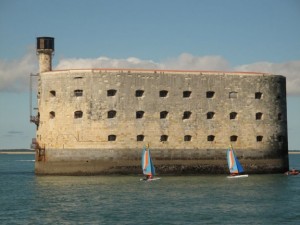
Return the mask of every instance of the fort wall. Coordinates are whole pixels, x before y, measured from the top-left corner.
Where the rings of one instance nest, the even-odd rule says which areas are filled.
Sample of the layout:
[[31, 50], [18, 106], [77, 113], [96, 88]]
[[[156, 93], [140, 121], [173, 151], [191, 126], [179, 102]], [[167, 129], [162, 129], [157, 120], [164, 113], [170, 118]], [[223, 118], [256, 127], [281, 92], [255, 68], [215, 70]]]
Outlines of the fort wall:
[[287, 113], [286, 108], [286, 81], [284, 76], [259, 73], [218, 72], [198, 71], [180, 71], [109, 69], [93, 69], [89, 70], [69, 70], [42, 72], [39, 76], [39, 93], [38, 97], [39, 113], [39, 120], [37, 132], [37, 140], [39, 147], [36, 154], [36, 174], [77, 174], [140, 173], [140, 160], [142, 147], [149, 143], [157, 172], [161, 174], [227, 173], [226, 148], [232, 144], [246, 171], [252, 173], [263, 173], [282, 172], [288, 169]]

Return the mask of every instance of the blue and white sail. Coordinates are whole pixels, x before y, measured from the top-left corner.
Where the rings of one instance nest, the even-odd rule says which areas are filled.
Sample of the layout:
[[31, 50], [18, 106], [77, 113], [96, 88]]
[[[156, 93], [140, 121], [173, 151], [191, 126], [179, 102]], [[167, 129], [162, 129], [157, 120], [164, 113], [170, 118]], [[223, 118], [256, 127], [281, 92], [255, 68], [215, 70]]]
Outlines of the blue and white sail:
[[229, 169], [231, 174], [239, 174], [244, 172], [244, 170], [242, 166], [238, 160], [232, 147], [231, 145], [227, 150], [227, 160]]
[[142, 167], [143, 173], [144, 175], [148, 175], [152, 177], [155, 175], [155, 170], [151, 157], [151, 155], [149, 147], [150, 146], [146, 147], [144, 146], [142, 154]]

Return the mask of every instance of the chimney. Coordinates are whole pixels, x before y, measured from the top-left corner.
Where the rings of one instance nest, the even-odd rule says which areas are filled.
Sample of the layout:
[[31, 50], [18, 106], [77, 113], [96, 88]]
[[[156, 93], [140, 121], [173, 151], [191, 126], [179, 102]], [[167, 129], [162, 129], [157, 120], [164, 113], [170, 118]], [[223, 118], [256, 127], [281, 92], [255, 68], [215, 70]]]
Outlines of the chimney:
[[37, 37], [37, 53], [39, 56], [39, 73], [47, 72], [52, 70], [52, 56], [54, 53], [54, 38], [52, 37]]

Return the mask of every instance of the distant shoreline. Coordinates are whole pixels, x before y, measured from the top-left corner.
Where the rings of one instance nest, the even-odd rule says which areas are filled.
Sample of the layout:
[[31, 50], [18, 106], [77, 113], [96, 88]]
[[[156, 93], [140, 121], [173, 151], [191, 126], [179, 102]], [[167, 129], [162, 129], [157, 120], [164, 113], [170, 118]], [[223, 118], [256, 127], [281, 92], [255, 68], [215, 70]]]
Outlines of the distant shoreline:
[[300, 154], [300, 151], [290, 151], [287, 153], [292, 154]]
[[19, 149], [13, 149], [9, 150], [3, 149], [4, 150], [0, 150], [0, 154], [35, 154], [35, 150]]
[[35, 154], [35, 152], [4, 152], [0, 151], [0, 154]]

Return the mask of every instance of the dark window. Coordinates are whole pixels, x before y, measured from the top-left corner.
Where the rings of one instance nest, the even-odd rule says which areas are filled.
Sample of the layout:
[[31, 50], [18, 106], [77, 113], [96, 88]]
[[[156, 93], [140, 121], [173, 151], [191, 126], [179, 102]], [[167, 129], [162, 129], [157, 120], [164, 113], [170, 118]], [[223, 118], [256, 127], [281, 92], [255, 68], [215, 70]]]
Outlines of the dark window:
[[137, 135], [137, 141], [144, 141], [144, 135]]
[[160, 141], [163, 142], [167, 141], [168, 140], [168, 136], [166, 135], [161, 135]]
[[116, 135], [109, 135], [108, 137], [108, 141], [116, 141]]
[[238, 119], [237, 118], [237, 113], [235, 112], [231, 112], [230, 115], [230, 120]]
[[282, 120], [282, 114], [280, 113], [278, 113], [278, 119], [279, 121]]
[[230, 92], [229, 94], [229, 98], [237, 98], [238, 92]]
[[83, 112], [81, 111], [75, 111], [74, 113], [74, 117], [75, 119], [80, 118], [84, 117], [83, 116]]
[[110, 110], [109, 112], [108, 110], [108, 118], [112, 118], [116, 117], [116, 113], [118, 113], [114, 110]]
[[73, 78], [75, 79], [82, 79], [84, 77], [78, 76], [76, 77]]
[[261, 142], [263, 140], [263, 136], [257, 136], [256, 138], [257, 142]]
[[278, 135], [280, 136], [277, 136], [277, 141], [279, 142], [283, 142], [284, 141], [284, 137], [282, 135]]
[[168, 113], [167, 111], [163, 111], [161, 112], [160, 113], [160, 119], [165, 119], [167, 117]]
[[230, 141], [232, 142], [236, 142], [238, 138], [239, 137], [235, 135], [231, 135], [233, 136], [230, 136]]
[[75, 90], [74, 92], [74, 96], [78, 97], [79, 96], [83, 96], [83, 90]]
[[184, 137], [184, 141], [188, 142], [191, 141], [192, 137], [191, 135], [185, 135]]
[[263, 114], [264, 113], [259, 112], [257, 113], [256, 114], [256, 120], [262, 120]]
[[55, 112], [53, 111], [52, 110], [49, 114], [50, 119], [54, 119], [55, 117]]
[[111, 90], [107, 90], [107, 96], [115, 96], [117, 92], [117, 90], [113, 89], [109, 89]]
[[144, 93], [144, 90], [136, 90], [135, 95], [137, 97], [142, 97]]
[[168, 91], [166, 90], [161, 90], [159, 93], [159, 97], [167, 97], [168, 93]]
[[191, 117], [192, 112], [188, 111], [185, 111], [183, 114], [183, 119], [182, 117], [183, 120], [188, 119]]
[[262, 97], [262, 93], [260, 92], [256, 92], [255, 95], [255, 99], [261, 99]]
[[183, 94], [183, 98], [189, 98], [190, 97], [192, 92], [190, 91], [184, 91]]
[[136, 114], [136, 118], [138, 119], [143, 118], [144, 114], [144, 111], [137, 111]]
[[214, 112], [208, 112], [207, 115], [207, 119], [213, 119], [215, 114]]
[[56, 91], [52, 90], [50, 92], [50, 97], [55, 97], [56, 95]]
[[209, 98], [213, 98], [215, 93], [214, 91], [207, 91], [206, 93], [206, 97]]
[[215, 137], [214, 135], [210, 135], [208, 136], [207, 137], [207, 141], [211, 142], [214, 141]]

